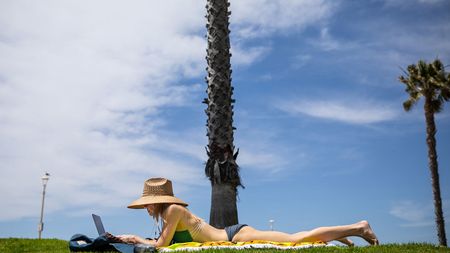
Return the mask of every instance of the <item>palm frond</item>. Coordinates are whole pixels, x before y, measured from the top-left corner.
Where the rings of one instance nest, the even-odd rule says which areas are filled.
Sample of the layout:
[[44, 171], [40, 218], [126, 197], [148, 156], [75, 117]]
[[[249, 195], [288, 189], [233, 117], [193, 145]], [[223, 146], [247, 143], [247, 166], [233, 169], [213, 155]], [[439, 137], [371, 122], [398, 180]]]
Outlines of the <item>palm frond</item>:
[[436, 70], [440, 71], [444, 70], [444, 66], [442, 62], [438, 59], [435, 59], [432, 64], [432, 65]]
[[410, 74], [406, 71], [406, 70], [401, 67], [399, 67], [406, 77], [407, 76]]
[[443, 87], [441, 90], [440, 96], [444, 99], [442, 100], [449, 101], [450, 99], [450, 87]]
[[423, 60], [419, 60], [417, 64], [409, 64], [406, 70], [402, 69], [403, 75], [399, 76], [398, 80], [406, 86], [405, 91], [409, 94], [409, 98], [403, 104], [405, 111], [410, 111], [412, 108], [422, 96], [426, 97], [431, 100], [431, 110], [435, 113], [442, 111], [444, 102], [450, 100], [450, 73], [445, 73], [445, 67], [439, 59], [435, 59], [432, 63], [428, 64]]
[[416, 103], [418, 101], [412, 98], [411, 98], [409, 99], [403, 103], [403, 107], [406, 112], [407, 110], [407, 112], [411, 110], [411, 109]]

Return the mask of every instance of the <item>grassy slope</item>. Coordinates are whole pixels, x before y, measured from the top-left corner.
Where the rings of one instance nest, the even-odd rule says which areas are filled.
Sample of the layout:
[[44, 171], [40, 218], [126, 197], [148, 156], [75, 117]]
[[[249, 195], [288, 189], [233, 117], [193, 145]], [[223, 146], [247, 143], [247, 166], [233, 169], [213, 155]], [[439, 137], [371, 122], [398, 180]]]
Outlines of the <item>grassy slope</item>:
[[[310, 253], [387, 253], [450, 253], [450, 248], [437, 247], [429, 244], [389, 244], [375, 247], [356, 247], [352, 248], [342, 247], [313, 248], [294, 251], [266, 249], [267, 250], [258, 249], [246, 250], [243, 252], [260, 253], [278, 252], [281, 253], [295, 252]], [[40, 240], [36, 239], [0, 238], [0, 253], [21, 252], [41, 252], [64, 253], [69, 253], [68, 242], [63, 240], [53, 239], [44, 239]], [[206, 250], [201, 253], [241, 253], [244, 251], [226, 250]]]

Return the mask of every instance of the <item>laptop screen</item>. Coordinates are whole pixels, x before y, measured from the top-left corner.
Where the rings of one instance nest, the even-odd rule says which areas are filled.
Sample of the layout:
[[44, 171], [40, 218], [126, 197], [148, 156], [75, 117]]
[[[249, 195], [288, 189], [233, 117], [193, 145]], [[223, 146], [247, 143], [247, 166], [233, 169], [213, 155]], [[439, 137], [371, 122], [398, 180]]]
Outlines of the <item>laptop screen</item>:
[[97, 214], [92, 214], [93, 219], [96, 227], [99, 234], [100, 235], [104, 234], [106, 232], [105, 230], [101, 219], [100, 216], [96, 215]]

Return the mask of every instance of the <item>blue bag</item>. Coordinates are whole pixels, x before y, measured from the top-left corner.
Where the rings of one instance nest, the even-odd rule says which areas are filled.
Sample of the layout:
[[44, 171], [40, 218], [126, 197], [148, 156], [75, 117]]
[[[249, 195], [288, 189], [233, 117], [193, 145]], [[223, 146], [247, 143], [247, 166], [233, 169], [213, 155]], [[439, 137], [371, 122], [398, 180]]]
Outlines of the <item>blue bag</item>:
[[69, 244], [69, 248], [71, 252], [84, 251], [94, 251], [98, 252], [107, 251], [113, 251], [124, 253], [151, 253], [156, 252], [156, 248], [150, 245], [139, 244], [133, 245], [134, 244], [118, 243], [113, 241], [105, 234], [103, 234], [94, 239], [82, 234], [76, 234], [71, 237]]
[[112, 245], [110, 243], [105, 235], [101, 235], [94, 239], [82, 234], [76, 234], [71, 237], [71, 238], [69, 242], [69, 247], [70, 251], [74, 252], [81, 251], [117, 251], [115, 247]]

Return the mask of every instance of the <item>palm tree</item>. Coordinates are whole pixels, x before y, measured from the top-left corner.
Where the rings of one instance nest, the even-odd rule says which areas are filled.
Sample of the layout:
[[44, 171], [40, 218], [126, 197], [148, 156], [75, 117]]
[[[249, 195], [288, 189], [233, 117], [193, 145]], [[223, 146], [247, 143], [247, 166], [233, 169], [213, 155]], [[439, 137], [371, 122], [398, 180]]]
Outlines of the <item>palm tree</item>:
[[233, 103], [236, 102], [232, 99], [233, 89], [231, 85], [230, 43], [229, 34], [229, 17], [230, 13], [228, 10], [229, 4], [228, 0], [207, 0], [207, 26], [207, 74], [206, 81], [208, 85], [207, 91], [208, 97], [203, 101], [207, 106], [206, 113], [208, 117], [207, 124], [207, 134], [209, 141], [208, 145], [206, 149], [208, 157], [205, 168], [205, 173], [211, 182], [212, 188], [212, 192], [210, 218], [210, 224], [219, 228], [236, 224], [238, 223], [238, 218], [236, 202], [237, 190], [237, 186], [242, 186], [239, 172], [239, 168], [236, 162], [238, 151], [234, 154], [233, 135]]
[[443, 102], [450, 100], [450, 74], [446, 73], [444, 66], [440, 60], [436, 59], [435, 61], [429, 64], [422, 60], [419, 61], [417, 65], [413, 64], [408, 66], [404, 76], [399, 76], [399, 81], [406, 85], [406, 90], [410, 97], [403, 104], [405, 111], [409, 111], [416, 102], [422, 97], [424, 97], [424, 107], [427, 131], [426, 141], [428, 146], [428, 153], [429, 167], [431, 174], [432, 188], [433, 192], [437, 230], [440, 245], [447, 246], [445, 231], [445, 225], [442, 207], [438, 169], [435, 133], [436, 135], [436, 129], [434, 117], [434, 113], [439, 113], [443, 108]]

